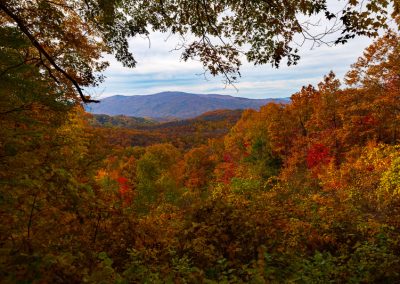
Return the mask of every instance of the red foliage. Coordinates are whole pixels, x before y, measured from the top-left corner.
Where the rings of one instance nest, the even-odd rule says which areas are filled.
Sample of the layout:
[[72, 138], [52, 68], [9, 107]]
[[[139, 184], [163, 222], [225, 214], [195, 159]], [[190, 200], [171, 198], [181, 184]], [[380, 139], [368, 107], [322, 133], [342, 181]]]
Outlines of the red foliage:
[[119, 186], [119, 193], [121, 197], [124, 201], [124, 203], [129, 204], [131, 200], [131, 196], [129, 194], [129, 187], [127, 183], [128, 181], [128, 179], [124, 177], [120, 176], [121, 177], [118, 177], [116, 181], [118, 182]]
[[223, 158], [223, 162], [219, 164], [219, 165], [216, 170], [220, 172], [218, 180], [219, 182], [223, 182], [224, 184], [228, 184], [232, 181], [231, 180], [235, 175], [235, 170], [236, 166], [233, 159], [232, 155], [228, 153], [224, 153]]
[[368, 115], [363, 118], [363, 123], [366, 125], [377, 125], [378, 122], [377, 121], [375, 117], [371, 115]]
[[307, 167], [310, 168], [310, 169], [322, 164], [328, 164], [331, 160], [329, 148], [322, 144], [317, 143], [311, 146], [308, 151], [306, 159]]
[[371, 165], [367, 166], [366, 170], [367, 168], [367, 171], [371, 172], [375, 170], [375, 169], [374, 165]]
[[235, 167], [233, 163], [228, 163], [225, 165], [224, 174], [221, 180], [224, 184], [230, 184], [231, 180], [235, 175]]
[[231, 180], [235, 175], [235, 170], [236, 166], [234, 160], [234, 159], [231, 154], [227, 153], [224, 153], [223, 157], [223, 161], [224, 161], [220, 166], [223, 172], [223, 174], [219, 179], [219, 181], [224, 183], [225, 184], [230, 184]]
[[378, 122], [376, 118], [373, 115], [369, 114], [365, 116], [359, 118], [358, 123], [360, 126], [374, 126], [378, 124]]
[[344, 187], [344, 184], [340, 181], [339, 181], [333, 180], [335, 181], [327, 182], [325, 185], [325, 190], [336, 190], [340, 189]]
[[229, 163], [233, 161], [233, 160], [232, 156], [228, 153], [225, 153], [223, 156], [223, 158], [224, 162], [228, 162]]
[[123, 177], [119, 177], [118, 176], [117, 181], [120, 185], [122, 184], [126, 184], [128, 180], [126, 179], [128, 178]]

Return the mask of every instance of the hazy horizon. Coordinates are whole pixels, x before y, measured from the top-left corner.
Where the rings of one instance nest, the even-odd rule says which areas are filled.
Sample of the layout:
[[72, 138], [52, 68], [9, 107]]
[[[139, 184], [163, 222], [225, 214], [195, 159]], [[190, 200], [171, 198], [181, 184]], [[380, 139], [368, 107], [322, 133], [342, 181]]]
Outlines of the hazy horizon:
[[154, 93], [139, 94], [131, 95], [118, 94], [118, 93], [112, 95], [101, 97], [100, 100], [116, 96], [130, 97], [137, 96], [149, 96], [156, 95], [164, 93], [178, 93], [194, 95], [206, 95], [204, 96], [211, 95], [215, 95], [228, 96], [236, 98], [242, 98], [258, 100], [269, 99], [290, 99], [290, 96], [284, 97], [275, 98], [269, 97], [252, 98], [252, 97], [237, 96], [228, 94], [212, 93], [198, 93], [186, 91], [168, 90], [164, 90], [166, 91], [162, 91]]

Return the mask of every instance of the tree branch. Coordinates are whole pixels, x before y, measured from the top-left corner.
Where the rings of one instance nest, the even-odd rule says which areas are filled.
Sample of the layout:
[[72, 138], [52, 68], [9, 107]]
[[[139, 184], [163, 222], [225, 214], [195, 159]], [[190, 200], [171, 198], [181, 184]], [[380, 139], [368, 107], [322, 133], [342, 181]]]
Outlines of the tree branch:
[[29, 39], [39, 52], [41, 54], [48, 60], [51, 65], [74, 85], [82, 101], [85, 103], [93, 102], [97, 103], [100, 101], [96, 100], [87, 99], [77, 81], [73, 78], [64, 70], [60, 67], [41, 45], [31, 33], [28, 28], [24, 25], [23, 21], [7, 7], [4, 3], [0, 2], [0, 9], [2, 10], [10, 17], [15, 21], [20, 29]]

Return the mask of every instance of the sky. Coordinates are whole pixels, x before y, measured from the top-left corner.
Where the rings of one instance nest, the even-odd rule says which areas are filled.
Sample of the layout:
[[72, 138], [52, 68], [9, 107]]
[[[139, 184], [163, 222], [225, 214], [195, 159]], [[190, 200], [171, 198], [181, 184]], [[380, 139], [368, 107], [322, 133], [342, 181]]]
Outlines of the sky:
[[180, 59], [182, 51], [174, 50], [179, 42], [179, 38], [160, 33], [153, 33], [147, 38], [138, 37], [130, 39], [130, 49], [138, 62], [136, 68], [125, 68], [110, 55], [104, 56], [110, 63], [110, 67], [103, 73], [106, 77], [105, 82], [98, 87], [90, 90], [92, 97], [99, 99], [114, 95], [146, 95], [164, 91], [178, 91], [207, 94], [224, 94], [238, 97], [255, 98], [274, 98], [289, 97], [294, 93], [300, 90], [302, 86], [310, 84], [316, 85], [332, 70], [342, 80], [352, 63], [356, 62], [357, 58], [362, 55], [363, 51], [372, 41], [364, 37], [355, 38], [345, 45], [329, 46], [321, 46], [312, 48], [311, 43], [307, 43], [300, 48], [300, 54], [301, 58], [297, 65], [288, 67], [283, 61], [279, 69], [273, 68], [269, 65], [255, 66], [244, 59], [241, 69], [241, 77], [235, 87], [224, 84], [222, 76], [213, 77], [209, 74], [204, 76], [204, 71], [200, 62], [191, 60], [184, 62]]

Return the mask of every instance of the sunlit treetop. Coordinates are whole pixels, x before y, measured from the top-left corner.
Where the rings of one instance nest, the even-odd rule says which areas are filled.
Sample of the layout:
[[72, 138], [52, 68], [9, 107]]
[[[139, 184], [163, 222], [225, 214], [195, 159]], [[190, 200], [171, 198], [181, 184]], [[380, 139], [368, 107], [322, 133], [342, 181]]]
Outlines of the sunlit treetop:
[[[180, 35], [183, 41], [176, 46], [182, 50], [182, 60], [199, 59], [203, 63], [204, 69], [214, 76], [222, 75], [227, 83], [234, 83], [240, 75], [241, 54], [255, 64], [271, 64], [278, 68], [283, 59], [289, 65], [296, 64], [299, 59], [297, 38], [318, 44], [331, 43], [346, 43], [349, 39], [362, 35], [373, 37], [377, 36], [380, 29], [386, 29], [390, 26], [400, 27], [400, 5], [398, 0], [337, 1], [344, 7], [338, 11], [332, 11], [328, 8], [327, 0], [287, 0], [259, 1], [237, 0], [159, 0], [155, 1], [139, 0], [2, 0], [0, 4], [0, 29], [2, 35], [1, 48], [8, 45], [6, 41], [15, 40], [23, 35], [30, 43], [29, 54], [26, 48], [17, 49], [22, 59], [21, 64], [35, 64], [44, 76], [52, 78], [55, 84], [66, 87], [75, 93], [75, 99], [85, 102], [93, 101], [83, 91], [83, 87], [95, 85], [102, 81], [101, 72], [107, 67], [107, 63], [101, 61], [101, 55], [105, 52], [111, 53], [126, 67], [136, 67], [135, 57], [129, 50], [128, 39], [140, 35], [148, 36], [153, 30]], [[326, 25], [324, 32], [317, 34], [312, 33], [316, 18], [323, 18]], [[0, 65], [2, 76], [9, 76], [13, 66]], [[330, 34], [336, 35], [335, 39], [328, 42], [325, 37]]]

